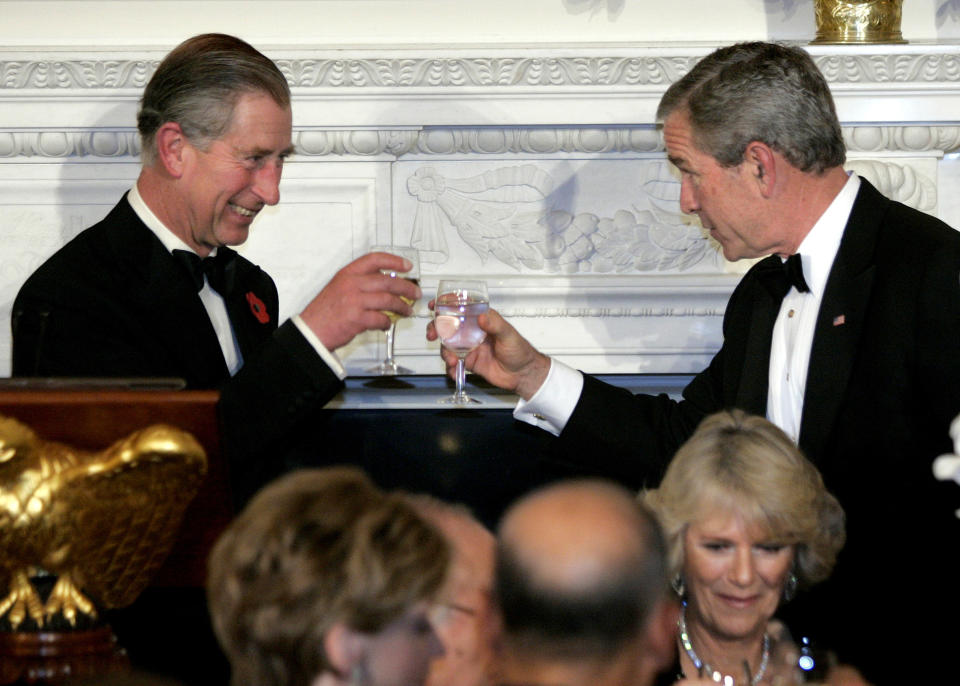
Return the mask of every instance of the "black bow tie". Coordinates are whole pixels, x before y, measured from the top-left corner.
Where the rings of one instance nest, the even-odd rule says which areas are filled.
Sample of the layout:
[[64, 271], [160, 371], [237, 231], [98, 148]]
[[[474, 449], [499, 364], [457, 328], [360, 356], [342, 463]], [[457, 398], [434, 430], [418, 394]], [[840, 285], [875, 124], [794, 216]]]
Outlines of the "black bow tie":
[[760, 276], [765, 284], [777, 300], [782, 300], [792, 286], [802, 293], [811, 291], [803, 275], [801, 258], [800, 254], [793, 254], [785, 262], [775, 255], [765, 259]]
[[233, 288], [234, 274], [234, 258], [236, 254], [233, 250], [223, 247], [217, 249], [217, 255], [201, 258], [193, 252], [177, 249], [173, 250], [172, 254], [184, 268], [191, 277], [198, 293], [203, 287], [205, 275], [211, 287], [222, 296], [226, 297]]

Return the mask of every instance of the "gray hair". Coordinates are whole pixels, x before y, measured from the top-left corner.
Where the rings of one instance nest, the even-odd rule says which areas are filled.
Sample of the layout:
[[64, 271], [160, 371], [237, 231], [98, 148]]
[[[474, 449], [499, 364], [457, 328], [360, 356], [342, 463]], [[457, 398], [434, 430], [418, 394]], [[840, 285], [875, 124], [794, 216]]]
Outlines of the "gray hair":
[[226, 133], [231, 125], [234, 108], [240, 96], [249, 93], [265, 93], [283, 108], [290, 106], [290, 90], [285, 77], [271, 60], [241, 39], [224, 34], [202, 34], [184, 41], [165, 57], [148, 83], [141, 99], [137, 120], [141, 141], [143, 165], [151, 165], [156, 159], [155, 133], [166, 122], [178, 123], [189, 141], [202, 149]]
[[657, 118], [660, 123], [675, 111], [684, 111], [688, 114], [695, 145], [725, 166], [736, 166], [742, 162], [747, 145], [754, 141], [763, 142], [781, 154], [795, 167], [804, 172], [822, 173], [845, 162], [845, 147], [833, 100], [825, 79], [808, 54], [800, 48], [761, 42], [737, 44], [717, 50], [704, 58], [666, 91], [658, 107]]

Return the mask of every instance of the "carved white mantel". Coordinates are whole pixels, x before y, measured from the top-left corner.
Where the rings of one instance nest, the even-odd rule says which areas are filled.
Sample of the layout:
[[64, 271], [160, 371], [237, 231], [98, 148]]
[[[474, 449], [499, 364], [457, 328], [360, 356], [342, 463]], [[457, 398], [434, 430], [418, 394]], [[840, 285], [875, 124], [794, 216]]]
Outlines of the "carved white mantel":
[[[294, 313], [341, 266], [376, 242], [414, 243], [424, 251], [424, 291], [448, 274], [486, 277], [495, 305], [542, 349], [590, 371], [687, 373], [700, 369], [719, 345], [721, 312], [743, 266], [726, 264], [695, 223], [678, 211], [676, 178], [666, 162], [653, 116], [661, 93], [714, 46], [649, 44], [622, 46], [316, 49], [288, 45], [266, 50], [288, 77], [294, 94], [294, 137], [298, 152], [285, 169], [281, 204], [263, 214], [243, 252], [276, 277], [284, 315]], [[164, 53], [155, 49], [61, 48], [0, 51], [0, 317], [6, 323], [16, 290], [33, 268], [78, 231], [103, 216], [137, 176], [139, 144], [133, 126], [139, 94]], [[960, 49], [955, 44], [809, 48], [832, 86], [849, 150], [849, 165], [893, 197], [960, 226], [960, 203], [951, 192], [960, 174], [953, 156], [960, 147]], [[422, 373], [441, 373], [435, 345], [424, 342], [425, 308], [400, 326], [397, 350], [404, 364]], [[380, 355], [381, 338], [370, 333], [340, 352], [351, 372], [359, 373]], [[0, 376], [9, 373], [9, 335], [4, 324], [0, 338]]]

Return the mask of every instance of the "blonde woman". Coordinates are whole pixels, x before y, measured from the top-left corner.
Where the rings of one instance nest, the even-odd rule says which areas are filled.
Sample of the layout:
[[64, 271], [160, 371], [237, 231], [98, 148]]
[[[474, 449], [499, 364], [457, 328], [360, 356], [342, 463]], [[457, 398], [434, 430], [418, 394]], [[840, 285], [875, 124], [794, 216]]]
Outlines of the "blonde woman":
[[836, 499], [826, 491], [820, 474], [780, 429], [765, 419], [734, 410], [708, 416], [673, 458], [659, 488], [642, 493], [641, 499], [654, 511], [664, 530], [668, 544], [671, 577], [683, 604], [678, 632], [679, 664], [671, 677], [694, 680], [700, 678], [730, 684], [794, 683], [795, 674], [783, 675], [784, 661], [771, 656], [784, 654], [785, 633], [773, 617], [782, 600], [791, 598], [798, 588], [827, 579], [845, 539], [844, 514]]

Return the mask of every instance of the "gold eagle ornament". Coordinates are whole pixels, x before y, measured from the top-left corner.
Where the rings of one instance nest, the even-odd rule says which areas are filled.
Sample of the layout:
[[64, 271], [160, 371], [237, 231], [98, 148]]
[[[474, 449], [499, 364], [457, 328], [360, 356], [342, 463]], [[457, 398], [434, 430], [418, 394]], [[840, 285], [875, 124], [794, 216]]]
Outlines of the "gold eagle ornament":
[[[95, 620], [98, 608], [123, 607], [133, 602], [165, 559], [174, 543], [184, 511], [195, 495], [208, 467], [205, 451], [190, 434], [170, 426], [158, 424], [133, 433], [100, 452], [78, 450], [61, 443], [43, 440], [30, 428], [14, 419], [0, 415], [0, 614], [15, 631], [28, 617], [42, 630], [58, 614], [75, 627], [79, 612]], [[30, 579], [39, 575], [53, 575], [57, 580], [44, 601]]]

